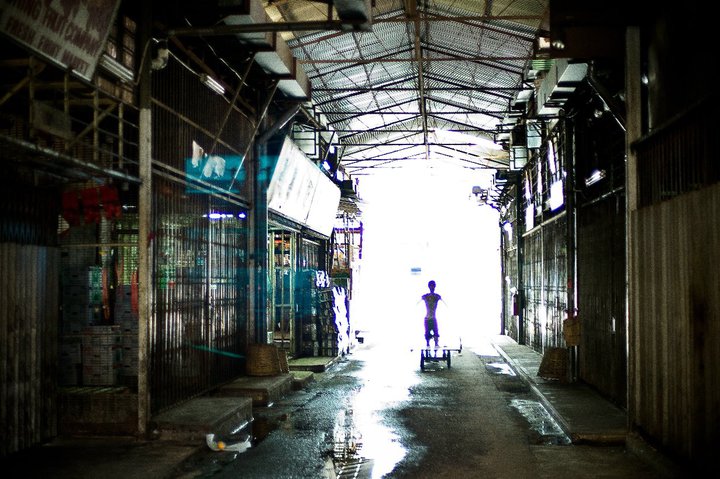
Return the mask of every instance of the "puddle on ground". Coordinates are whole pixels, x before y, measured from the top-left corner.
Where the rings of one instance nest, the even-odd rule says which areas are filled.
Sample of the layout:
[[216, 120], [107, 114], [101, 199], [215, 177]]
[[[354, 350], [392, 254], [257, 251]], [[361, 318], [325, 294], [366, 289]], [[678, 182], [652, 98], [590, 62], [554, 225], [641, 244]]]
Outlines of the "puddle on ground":
[[383, 411], [391, 410], [394, 405], [409, 400], [411, 387], [419, 381], [415, 354], [399, 355], [396, 348], [378, 348], [373, 351], [373, 357], [356, 376], [362, 381], [362, 385], [351, 401], [350, 407], [337, 413], [333, 432], [334, 443], [333, 460], [337, 479], [354, 478], [361, 479], [386, 477], [407, 454], [401, 436], [402, 432], [387, 425], [387, 418], [383, 417]]
[[503, 362], [495, 362], [486, 364], [486, 368], [491, 370], [492, 373], [508, 375], [509, 376], [516, 376], [515, 372], [507, 363]]
[[[275, 419], [265, 416], [256, 416], [252, 422], [252, 440], [253, 446], [257, 446], [261, 442], [269, 436], [271, 432], [279, 428], [280, 424], [280, 420]], [[287, 416], [283, 416], [283, 420], [287, 420]]]
[[406, 456], [406, 450], [402, 444], [399, 435], [381, 423], [379, 418], [373, 411], [349, 409], [338, 413], [333, 433], [334, 437], [333, 459], [337, 479], [354, 478], [378, 478], [385, 477]]
[[571, 443], [570, 439], [563, 431], [555, 420], [540, 402], [534, 400], [522, 399], [514, 399], [510, 401], [510, 405], [518, 411], [527, 421], [530, 428], [530, 441], [535, 444], [554, 445], [567, 445]]

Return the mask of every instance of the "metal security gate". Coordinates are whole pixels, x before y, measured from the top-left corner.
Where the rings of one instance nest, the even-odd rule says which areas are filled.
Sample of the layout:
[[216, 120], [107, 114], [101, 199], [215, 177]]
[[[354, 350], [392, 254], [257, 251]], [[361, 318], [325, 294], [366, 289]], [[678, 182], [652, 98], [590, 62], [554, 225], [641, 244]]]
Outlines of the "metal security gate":
[[237, 105], [228, 103], [224, 97], [209, 89], [189, 66], [195, 59], [177, 59], [178, 52], [170, 57], [167, 67], [152, 74], [152, 148], [153, 154], [152, 271], [151, 310], [149, 324], [149, 377], [151, 415], [157, 413], [175, 404], [201, 394], [244, 373], [244, 356], [247, 339], [247, 306], [248, 284], [247, 259], [247, 177], [243, 165], [253, 138], [253, 124]]
[[154, 179], [156, 187], [154, 219], [155, 223], [154, 290], [150, 327], [151, 391], [152, 411], [157, 412], [177, 402], [200, 394], [242, 373], [245, 364], [241, 361], [245, 347], [247, 290], [245, 212], [237, 206], [219, 205], [217, 199], [203, 195], [182, 195], [184, 186], [163, 178]]
[[271, 318], [273, 327], [273, 342], [280, 348], [286, 350], [293, 356], [298, 352], [294, 351], [295, 325], [295, 310], [296, 238], [296, 233], [286, 230], [270, 231], [270, 239], [272, 248], [271, 263], [272, 276], [271, 280], [272, 304]]

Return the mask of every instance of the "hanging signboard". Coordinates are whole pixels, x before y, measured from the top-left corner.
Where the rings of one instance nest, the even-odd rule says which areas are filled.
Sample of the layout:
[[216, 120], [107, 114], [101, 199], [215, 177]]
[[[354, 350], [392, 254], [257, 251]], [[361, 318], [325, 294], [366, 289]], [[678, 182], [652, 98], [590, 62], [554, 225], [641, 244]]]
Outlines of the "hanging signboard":
[[296, 222], [322, 234], [329, 236], [332, 232], [341, 195], [340, 190], [302, 151], [290, 138], [286, 138], [279, 154], [277, 162], [268, 190], [268, 209], [285, 216]]
[[319, 171], [290, 138], [286, 138], [281, 148], [268, 190], [268, 208], [300, 223], [304, 223], [310, 208], [316, 175]]
[[117, 11], [119, 0], [0, 0], [0, 31], [32, 50], [57, 64], [64, 69], [70, 68], [80, 77], [91, 80]]
[[326, 235], [329, 236], [333, 230], [341, 195], [340, 189], [316, 167], [320, 179], [317, 183], [312, 200], [311, 206], [307, 215], [306, 224], [313, 229]]

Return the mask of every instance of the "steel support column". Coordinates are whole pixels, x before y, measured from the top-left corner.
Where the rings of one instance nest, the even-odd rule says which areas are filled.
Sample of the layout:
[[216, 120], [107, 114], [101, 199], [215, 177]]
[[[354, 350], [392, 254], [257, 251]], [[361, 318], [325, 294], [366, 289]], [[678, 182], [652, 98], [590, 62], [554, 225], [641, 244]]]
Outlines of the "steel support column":
[[[145, 58], [139, 67], [139, 85], [138, 94], [140, 111], [139, 116], [139, 138], [138, 153], [140, 186], [138, 200], [138, 280], [139, 285], [138, 330], [138, 436], [142, 437], [146, 434], [150, 416], [149, 347], [149, 327], [151, 318], [152, 276], [152, 266], [153, 262], [151, 233], [152, 229], [152, 146], [151, 83], [149, 58]], [[138, 26], [138, 45], [144, 45], [150, 41], [151, 23], [151, 2], [143, 2], [141, 9], [141, 17]]]
[[[277, 160], [275, 153], [268, 150], [268, 142], [272, 136], [282, 129], [287, 123], [299, 110], [301, 104], [296, 104], [285, 112], [273, 125], [255, 139], [253, 178], [253, 208], [252, 212], [253, 248], [254, 306], [254, 341], [259, 344], [265, 344], [270, 342], [268, 331], [268, 284], [269, 280], [268, 221], [267, 192]], [[277, 82], [268, 99], [264, 111], [266, 111], [277, 87]]]
[[254, 265], [253, 271], [254, 283], [254, 339], [257, 344], [266, 344], [271, 342], [268, 336], [268, 283], [269, 279], [268, 222], [267, 193], [274, 165], [267, 153], [267, 144], [256, 140], [253, 158], [253, 202], [252, 219], [253, 253], [252, 257]]
[[[575, 178], [575, 142], [574, 125], [571, 120], [565, 119], [563, 127], [566, 173], [565, 194], [566, 198], [567, 232], [567, 266], [567, 303], [566, 308], [568, 319], [576, 314], [577, 306], [576, 282], [577, 278], [577, 240]], [[570, 359], [569, 378], [572, 382], [577, 380], [578, 372], [578, 346], [570, 346]]]
[[522, 174], [518, 174], [516, 181], [516, 217], [517, 229], [516, 233], [517, 243], [517, 275], [518, 289], [517, 293], [518, 315], [518, 344], [526, 344], [526, 334], [524, 321], [525, 301], [526, 296], [524, 286], [524, 237], [523, 232], [525, 229], [525, 211], [522, 193], [523, 192], [522, 183]]

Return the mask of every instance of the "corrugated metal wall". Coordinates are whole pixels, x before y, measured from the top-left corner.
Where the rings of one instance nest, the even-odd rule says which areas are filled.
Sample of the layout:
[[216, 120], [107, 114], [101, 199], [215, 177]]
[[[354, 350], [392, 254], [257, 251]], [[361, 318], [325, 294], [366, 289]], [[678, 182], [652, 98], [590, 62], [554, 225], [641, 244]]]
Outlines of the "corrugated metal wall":
[[578, 349], [578, 377], [584, 382], [591, 385], [612, 401], [623, 407], [627, 405], [626, 281], [626, 247], [625, 154], [626, 146], [625, 133], [614, 116], [607, 111], [598, 109], [601, 100], [593, 89], [583, 89], [579, 94], [582, 99], [575, 124], [575, 157], [577, 212], [577, 295], [578, 315], [581, 326], [581, 337]]
[[630, 345], [631, 351], [630, 383], [633, 391], [631, 409], [635, 425], [653, 437], [662, 441], [662, 445], [689, 457], [708, 457], [716, 451], [720, 426], [720, 335], [720, 276], [718, 272], [720, 255], [720, 185], [689, 194], [633, 212], [631, 218], [636, 237], [632, 247], [636, 276], [632, 286]]
[[28, 188], [18, 188], [14, 185], [4, 185], [0, 200], [0, 291], [0, 383], [0, 423], [3, 429], [0, 445], [0, 457], [41, 443], [57, 434], [57, 418], [56, 379], [58, 356], [57, 336], [58, 318], [58, 275], [59, 253], [57, 248], [51, 245], [57, 220], [57, 198], [50, 192]]
[[502, 280], [504, 284], [503, 291], [503, 305], [505, 325], [504, 323], [505, 333], [518, 341], [518, 316], [516, 308], [516, 303], [519, 299], [517, 295], [518, 280], [517, 263], [517, 246], [511, 246], [507, 240], [507, 233], [503, 241], [505, 241], [502, 253], [504, 255], [503, 262]]
[[624, 196], [611, 196], [581, 207], [578, 214], [578, 294], [579, 316], [582, 327], [582, 333], [578, 356], [580, 377], [586, 382], [591, 384], [619, 405], [626, 405], [627, 378], [626, 329], [625, 227]]
[[518, 325], [519, 300], [518, 245], [518, 238], [517, 233], [520, 226], [517, 219], [516, 210], [516, 202], [510, 199], [517, 190], [516, 186], [509, 186], [507, 201], [500, 210], [501, 236], [500, 240], [501, 268], [501, 279], [502, 285], [501, 290], [503, 333], [519, 341]]
[[720, 173], [712, 128], [712, 111], [708, 100], [655, 131], [636, 145], [641, 205], [648, 205], [631, 212], [631, 261], [629, 351], [629, 373], [630, 403], [628, 408], [631, 424], [645, 433], [660, 445], [690, 460], [713, 461], [720, 443], [720, 361], [720, 275], [718, 271], [720, 255]]

